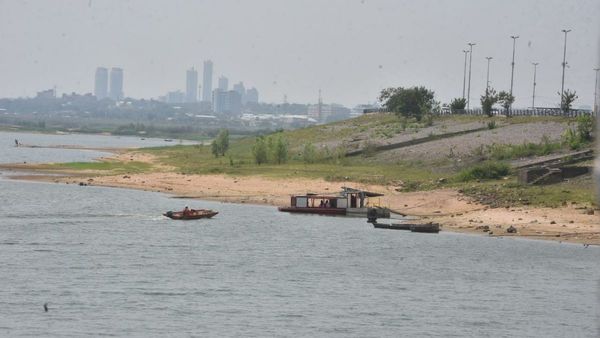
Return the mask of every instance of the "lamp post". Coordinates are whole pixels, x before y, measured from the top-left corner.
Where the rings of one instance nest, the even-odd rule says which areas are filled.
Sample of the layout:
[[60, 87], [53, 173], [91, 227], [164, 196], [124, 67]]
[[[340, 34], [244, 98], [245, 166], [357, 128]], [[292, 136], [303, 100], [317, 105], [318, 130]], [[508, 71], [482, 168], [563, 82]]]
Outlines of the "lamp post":
[[562, 31], [565, 35], [564, 40], [564, 50], [562, 66], [562, 71], [561, 92], [561, 111], [562, 109], [564, 114], [564, 104], [563, 100], [564, 92], [564, 80], [565, 76], [566, 58], [567, 35], [571, 30], [567, 30], [563, 29]]
[[465, 99], [465, 95], [466, 77], [467, 57], [467, 54], [470, 52], [467, 50], [463, 50], [464, 55], [465, 53], [464, 62], [463, 80], [462, 97], [464, 99]]
[[487, 67], [486, 84], [486, 94], [488, 93], [489, 89], [489, 80], [490, 62], [492, 58], [493, 60], [493, 57], [486, 57], [487, 61]]
[[472, 50], [474, 45], [477, 45], [474, 43], [468, 43], [469, 47], [470, 45], [469, 56], [469, 77], [468, 82], [467, 101], [467, 109], [471, 108], [470, 107], [470, 94], [471, 80], [471, 76], [472, 56]]
[[532, 104], [532, 109], [535, 109], [535, 95], [536, 83], [536, 79], [537, 65], [540, 63], [534, 62], [532, 64], [534, 67], [533, 83], [533, 87]]
[[598, 115], [598, 109], [597, 100], [598, 96], [597, 92], [598, 88], [598, 73], [599, 75], [600, 68], [595, 68], [594, 70], [596, 73], [595, 79], [594, 100], [594, 114]]
[[514, 73], [514, 69], [515, 61], [514, 63], [515, 55], [516, 39], [520, 38], [518, 37], [520, 36], [510, 36], [513, 40], [513, 50], [512, 55], [511, 72], [511, 76], [510, 93], [511, 97], [513, 93], [513, 87]]

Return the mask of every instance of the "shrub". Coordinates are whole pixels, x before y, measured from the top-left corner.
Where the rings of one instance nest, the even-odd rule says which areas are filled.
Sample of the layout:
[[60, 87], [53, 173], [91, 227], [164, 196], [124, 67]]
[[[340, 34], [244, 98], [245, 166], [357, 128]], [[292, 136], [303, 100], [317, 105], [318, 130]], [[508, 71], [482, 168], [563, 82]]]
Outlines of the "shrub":
[[582, 115], [577, 118], [577, 132], [579, 136], [582, 141], [588, 142], [592, 140], [592, 133], [595, 125], [593, 117], [590, 115]]
[[458, 175], [458, 180], [463, 182], [468, 181], [479, 179], [498, 179], [502, 177], [507, 176], [510, 172], [510, 168], [507, 163], [499, 162], [495, 162], [489, 161], [477, 165], [473, 167], [462, 170]]
[[494, 129], [498, 126], [496, 126], [496, 121], [494, 120], [487, 122], [487, 128], [490, 130]]
[[362, 153], [364, 157], [370, 157], [374, 156], [377, 150], [377, 145], [374, 143], [370, 141], [366, 141], [363, 147], [363, 149]]
[[580, 136], [579, 135], [575, 130], [571, 128], [567, 128], [563, 134], [562, 133], [562, 138], [564, 143], [569, 146], [569, 148], [573, 150], [577, 150], [581, 148], [583, 145], [583, 143]]

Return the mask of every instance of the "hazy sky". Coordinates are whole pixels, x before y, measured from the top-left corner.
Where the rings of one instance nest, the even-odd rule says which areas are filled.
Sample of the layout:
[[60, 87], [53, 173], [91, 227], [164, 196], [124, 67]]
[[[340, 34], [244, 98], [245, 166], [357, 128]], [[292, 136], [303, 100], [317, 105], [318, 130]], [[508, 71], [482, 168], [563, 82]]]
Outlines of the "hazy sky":
[[316, 102], [320, 87], [325, 101], [351, 105], [374, 101], [383, 87], [423, 85], [436, 91], [436, 98], [444, 102], [462, 95], [464, 50], [468, 41], [477, 43], [473, 52], [471, 92], [471, 104], [479, 106], [479, 97], [485, 89], [487, 56], [492, 56], [490, 75], [492, 88], [509, 90], [512, 43], [511, 35], [517, 35], [514, 94], [517, 98], [515, 106], [529, 106], [531, 102], [533, 67], [530, 62], [539, 62], [536, 106], [556, 106], [560, 87], [564, 35], [560, 29], [573, 29], [568, 35], [566, 88], [576, 89], [580, 98], [575, 105], [592, 105], [600, 26], [600, 2], [596, 0], [565, 1], [559, 0], [528, 1], [524, 0], [487, 1], [475, 0], [432, 1], [314, 0], [293, 1], [273, 0], [224, 0], [202, 1], [166, 0], [42, 0], [36, 1], [0, 0], [0, 97], [33, 96], [37, 91], [57, 86], [58, 92], [92, 92], [95, 68], [100, 66], [124, 68], [124, 91], [127, 96], [138, 98], [155, 98], [169, 91], [185, 88], [185, 70], [193, 65], [201, 71], [203, 60], [210, 59], [214, 62], [214, 85], [218, 76], [225, 75], [230, 79], [230, 85], [239, 81], [259, 89], [262, 102], [281, 102], [285, 93], [289, 102]]

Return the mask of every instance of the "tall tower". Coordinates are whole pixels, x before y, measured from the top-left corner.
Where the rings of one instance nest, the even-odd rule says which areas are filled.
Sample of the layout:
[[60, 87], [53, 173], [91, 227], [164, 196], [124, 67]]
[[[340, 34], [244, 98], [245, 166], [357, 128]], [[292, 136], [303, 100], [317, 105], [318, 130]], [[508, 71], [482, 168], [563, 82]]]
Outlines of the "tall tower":
[[239, 93], [241, 100], [242, 104], [244, 105], [246, 102], [246, 90], [244, 85], [243, 82], [239, 82], [238, 84], [234, 84], [233, 86], [233, 90]]
[[246, 103], [258, 103], [259, 95], [258, 91], [256, 88], [252, 87], [252, 88], [247, 90], [246, 93]]
[[203, 75], [203, 85], [202, 92], [203, 90], [202, 100], [210, 102], [212, 99], [212, 83], [213, 65], [212, 61], [208, 60], [204, 62]]
[[218, 87], [219, 89], [224, 91], [228, 91], [228, 78], [224, 76], [220, 76], [218, 80]]
[[108, 96], [108, 72], [107, 68], [101, 67], [97, 67], [95, 74], [95, 81], [94, 94], [98, 100], [102, 100]]
[[109, 97], [113, 100], [117, 101], [122, 99], [124, 97], [123, 88], [123, 69], [121, 68], [113, 67], [110, 72], [110, 80]]
[[192, 67], [191, 69], [187, 70], [186, 75], [186, 94], [185, 101], [189, 103], [197, 102], [198, 84], [198, 72]]
[[317, 112], [319, 121], [322, 117], [322, 111], [323, 105], [321, 89], [319, 89], [318, 104]]

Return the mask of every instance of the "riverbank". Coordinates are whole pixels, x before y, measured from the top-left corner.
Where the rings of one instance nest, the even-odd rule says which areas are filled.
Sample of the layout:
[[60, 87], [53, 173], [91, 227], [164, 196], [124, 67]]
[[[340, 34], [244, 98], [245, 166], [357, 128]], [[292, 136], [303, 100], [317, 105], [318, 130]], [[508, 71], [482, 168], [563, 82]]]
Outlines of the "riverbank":
[[[135, 152], [117, 154], [113, 161], [151, 163], [155, 165], [152, 172], [147, 172], [112, 175], [99, 175], [95, 171], [61, 170], [48, 171], [47, 167], [27, 164], [3, 165], [4, 169], [19, 171], [8, 175], [18, 179], [39, 180], [58, 183], [105, 186], [167, 193], [178, 197], [211, 200], [233, 203], [263, 204], [277, 206], [289, 205], [290, 195], [311, 192], [336, 194], [343, 185], [386, 194], [381, 199], [372, 201], [403, 214], [415, 216], [424, 221], [440, 222], [444, 231], [478, 233], [488, 236], [518, 237], [600, 245], [600, 224], [597, 211], [586, 205], [570, 204], [555, 208], [546, 208], [525, 206], [502, 208], [491, 208], [477, 202], [453, 189], [442, 189], [414, 192], [400, 192], [393, 186], [366, 184], [348, 181], [338, 182], [304, 178], [284, 179], [256, 176], [204, 175], [175, 173], [170, 166], [158, 165], [154, 157], [145, 153]], [[517, 233], [508, 233], [507, 229], [512, 226], [517, 229]], [[22, 173], [24, 171], [34, 171], [32, 175]]]

